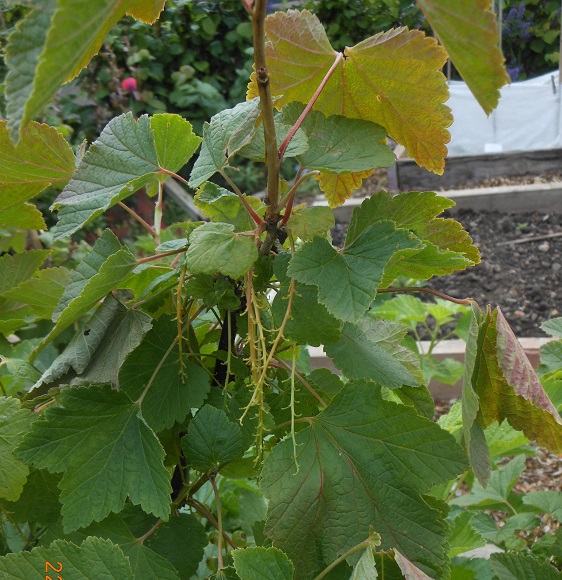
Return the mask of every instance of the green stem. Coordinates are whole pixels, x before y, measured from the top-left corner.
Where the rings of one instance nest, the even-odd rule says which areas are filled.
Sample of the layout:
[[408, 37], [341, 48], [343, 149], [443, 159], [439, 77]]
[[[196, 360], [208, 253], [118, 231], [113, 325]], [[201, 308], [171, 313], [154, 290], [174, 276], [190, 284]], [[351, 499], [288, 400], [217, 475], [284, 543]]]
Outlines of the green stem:
[[458, 299], [433, 289], [425, 287], [389, 287], [387, 288], [377, 290], [378, 293], [391, 292], [422, 292], [434, 295], [445, 300], [458, 304], [464, 305], [468, 305], [477, 304], [473, 298]]
[[154, 229], [155, 233], [154, 237], [156, 246], [160, 246], [160, 237], [162, 224], [163, 210], [163, 184], [159, 182], [158, 185], [158, 197], [157, 201], [155, 205], [154, 218]]
[[135, 402], [138, 407], [141, 407], [143, 401], [148, 391], [152, 385], [154, 381], [162, 366], [178, 342], [180, 336], [176, 336], [175, 338], [161, 359], [158, 363], [144, 389], [137, 401]]
[[512, 511], [514, 515], [517, 515], [518, 512], [516, 510], [507, 499], [504, 502]]
[[246, 199], [240, 190], [231, 178], [227, 174], [225, 170], [221, 170], [220, 173], [227, 182], [231, 187], [239, 198], [247, 211], [257, 225], [263, 224], [262, 218], [255, 212]]
[[146, 395], [162, 366], [178, 342], [180, 338], [186, 331], [192, 323], [193, 321], [204, 308], [204, 306], [202, 306], [190, 317], [183, 327], [180, 334], [175, 337], [175, 338], [159, 362], [152, 374], [146, 386], [141, 394], [139, 398], [135, 403], [140, 407]]
[[265, 29], [265, 23], [267, 7], [267, 0], [255, 0], [252, 15], [252, 24], [255, 68], [264, 132], [267, 172], [267, 194], [268, 206], [266, 214], [266, 222], [275, 223], [278, 217], [280, 163], [277, 147], [277, 141], [274, 120], [274, 112], [266, 60]]
[[182, 248], [178, 249], [172, 250], [169, 251], [139, 259], [136, 263], [139, 264], [145, 263], [163, 258], [172, 255], [178, 254], [186, 251], [186, 248]]
[[286, 210], [284, 213], [283, 218], [281, 222], [281, 226], [284, 226], [287, 222], [292, 212], [292, 209], [296, 192], [302, 183], [308, 178], [315, 175], [319, 175], [321, 172], [314, 170], [316, 171], [311, 171], [302, 176], [297, 180], [296, 180], [291, 189], [282, 201], [280, 205], [280, 209], [286, 206]]
[[135, 309], [144, 304], [154, 299], [160, 295], [169, 291], [175, 286], [176, 282], [174, 280], [171, 284], [165, 287], [147, 298], [137, 302], [133, 304], [130, 308], [131, 310]]
[[138, 538], [136, 538], [136, 541], [142, 544], [143, 542], [157, 530], [163, 522], [163, 520], [159, 519], [154, 526], [153, 526], [144, 534]]
[[366, 548], [370, 546], [371, 542], [371, 536], [369, 538], [360, 543], [349, 550], [333, 562], [323, 570], [320, 574], [316, 576], [314, 580], [320, 580], [326, 576], [333, 569], [347, 558], [357, 552]]
[[188, 181], [179, 175], [173, 172], [168, 170], [161, 167], [160, 166], [159, 171], [159, 172], [170, 176], [183, 183], [187, 186], [189, 187], [189, 185]]
[[291, 395], [290, 399], [291, 421], [291, 436], [293, 447], [294, 463], [295, 461], [296, 471], [293, 475], [297, 474], [299, 470], [299, 466], [297, 458], [297, 446], [295, 430], [295, 384], [296, 362], [296, 345], [293, 345], [292, 359], [291, 372]]
[[145, 220], [132, 209], [122, 202], [118, 202], [118, 205], [126, 211], [138, 221], [152, 237], [156, 237], [156, 232], [154, 228], [148, 224]]
[[[187, 501], [187, 505], [194, 508], [197, 511], [212, 525], [218, 530], [218, 523], [212, 515], [205, 506], [196, 500], [191, 498]], [[234, 550], [238, 548], [226, 532], [223, 531], [222, 537]]]
[[[294, 373], [297, 378], [318, 401], [325, 409], [328, 405], [321, 397], [305, 379], [295, 370]], [[282, 366], [287, 370], [292, 370], [282, 359], [276, 358], [277, 363]]]
[[446, 503], [449, 503], [450, 500], [452, 500], [456, 493], [459, 489], [468, 474], [468, 470], [462, 474], [461, 475], [455, 484], [454, 483], [450, 493], [446, 500]]
[[223, 526], [221, 510], [221, 505], [218, 490], [216, 483], [216, 475], [214, 472], [210, 477], [210, 481], [215, 497], [215, 501], [217, 509], [218, 531], [218, 540], [217, 544], [218, 556], [218, 570], [220, 570], [224, 567], [223, 560], [222, 550], [223, 532]]

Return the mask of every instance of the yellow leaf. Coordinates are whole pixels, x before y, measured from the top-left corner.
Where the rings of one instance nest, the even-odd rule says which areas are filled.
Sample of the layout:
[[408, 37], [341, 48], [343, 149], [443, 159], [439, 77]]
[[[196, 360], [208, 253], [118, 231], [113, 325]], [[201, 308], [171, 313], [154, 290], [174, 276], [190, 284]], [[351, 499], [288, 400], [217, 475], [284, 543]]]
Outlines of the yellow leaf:
[[[449, 95], [446, 79], [440, 70], [447, 60], [447, 52], [432, 38], [426, 37], [423, 32], [401, 28], [376, 35], [343, 52], [343, 58], [313, 107], [326, 115], [337, 114], [371, 121], [383, 126], [390, 136], [405, 147], [418, 164], [439, 174], [443, 172], [447, 150], [445, 144], [451, 139], [447, 128], [452, 122], [451, 110], [444, 104]], [[266, 47], [267, 64], [273, 95], [283, 95], [283, 103], [295, 101], [307, 103], [339, 56], [331, 46], [320, 21], [309, 11], [288, 10], [268, 17], [266, 21], [266, 31], [269, 41]], [[251, 82], [250, 91], [255, 89]]]
[[164, 7], [166, 0], [129, 0], [129, 4], [126, 13], [131, 16], [148, 24], [151, 24], [157, 20]]
[[510, 81], [503, 64], [504, 58], [498, 46], [497, 25], [495, 16], [490, 10], [490, 0], [477, 0], [470, 2], [463, 0], [417, 0], [418, 4], [449, 54], [455, 66], [484, 110], [488, 115], [496, 107], [500, 94], [498, 89]]
[[364, 179], [368, 177], [372, 174], [372, 170], [353, 173], [337, 174], [324, 172], [319, 175], [314, 177], [319, 183], [320, 189], [325, 193], [329, 206], [333, 208], [343, 204], [345, 200], [351, 197], [352, 193], [360, 187]]

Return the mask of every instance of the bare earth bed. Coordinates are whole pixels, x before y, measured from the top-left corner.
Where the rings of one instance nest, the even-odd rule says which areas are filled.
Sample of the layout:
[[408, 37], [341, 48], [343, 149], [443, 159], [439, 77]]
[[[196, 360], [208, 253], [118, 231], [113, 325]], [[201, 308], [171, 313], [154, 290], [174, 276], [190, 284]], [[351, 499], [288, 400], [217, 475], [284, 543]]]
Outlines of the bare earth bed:
[[[455, 216], [470, 234], [482, 255], [482, 264], [447, 277], [431, 279], [427, 285], [456, 297], [472, 297], [482, 306], [488, 304], [499, 305], [517, 335], [521, 337], [546, 336], [539, 328], [541, 323], [553, 317], [560, 316], [562, 311], [562, 214], [546, 213], [502, 214], [495, 212], [474, 212], [466, 209]], [[548, 237], [559, 233], [560, 237]]]
[[[553, 317], [562, 316], [562, 214], [536, 212], [532, 213], [503, 214], [496, 212], [476, 212], [469, 210], [461, 210], [452, 217], [461, 222], [479, 248], [482, 256], [481, 264], [450, 276], [433, 278], [426, 285], [455, 297], [461, 298], [472, 297], [483, 307], [490, 303], [493, 307], [499, 305], [516, 334], [521, 337], [546, 336], [539, 328], [541, 323]], [[348, 224], [337, 224], [332, 233], [335, 245], [343, 245]], [[554, 234], [561, 234], [557, 237], [542, 238]], [[505, 243], [515, 241], [524, 243]]]

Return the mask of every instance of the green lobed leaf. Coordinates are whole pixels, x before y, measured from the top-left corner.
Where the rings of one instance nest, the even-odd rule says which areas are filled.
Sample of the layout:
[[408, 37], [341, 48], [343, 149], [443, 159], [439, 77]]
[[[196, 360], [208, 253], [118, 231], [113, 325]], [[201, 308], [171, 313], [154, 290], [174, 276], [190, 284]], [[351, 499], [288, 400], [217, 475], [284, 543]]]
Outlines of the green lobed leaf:
[[449, 218], [436, 217], [445, 210], [453, 206], [454, 202], [432, 192], [408, 192], [393, 196], [389, 192], [381, 191], [362, 202], [359, 208], [354, 209], [350, 222], [345, 244], [350, 243], [375, 221], [390, 220], [396, 223], [396, 227], [410, 230], [425, 244], [422, 248], [404, 250], [395, 254], [391, 259], [385, 270], [382, 286], [388, 286], [399, 276], [423, 280], [428, 279], [436, 275], [445, 275], [457, 270], [462, 270], [481, 261], [478, 249], [472, 244], [472, 240], [459, 222]]
[[[306, 117], [301, 126], [303, 131], [307, 137], [309, 147], [302, 153], [297, 156], [300, 165], [309, 169], [332, 173], [349, 173], [365, 171], [380, 167], [391, 167], [395, 161], [395, 156], [385, 142], [386, 132], [383, 127], [369, 121], [350, 118], [340, 115], [332, 115], [327, 117], [318, 111], [311, 110]], [[292, 103], [282, 109], [282, 121], [290, 126], [294, 125], [305, 108], [303, 104], [297, 103]]]
[[548, 373], [557, 373], [562, 367], [562, 340], [553, 340], [541, 346], [539, 351], [540, 363], [538, 370], [539, 376], [544, 377]]
[[547, 534], [535, 542], [531, 548], [533, 555], [546, 560], [552, 558], [556, 559], [559, 562], [562, 557], [562, 532], [558, 531], [556, 535], [552, 534]]
[[212, 117], [210, 123], [205, 123], [203, 127], [203, 138], [201, 152], [192, 169], [189, 183], [191, 187], [197, 188], [217, 172], [229, 166], [228, 160], [248, 143], [260, 113], [259, 106], [259, 98], [246, 102], [237, 104], [234, 108], [224, 110]]
[[137, 399], [148, 386], [148, 389], [141, 403], [142, 416], [149, 426], [157, 432], [170, 428], [177, 422], [183, 421], [189, 413], [191, 408], [199, 408], [208, 394], [210, 387], [210, 379], [206, 371], [190, 359], [185, 360], [182, 368], [177, 340], [178, 332], [177, 324], [168, 315], [163, 315], [154, 324], [141, 343], [126, 359], [119, 371], [119, 388], [133, 400]]
[[[223, 500], [223, 505], [228, 506], [231, 511], [230, 515], [225, 519], [231, 529], [239, 529], [245, 532], [249, 536], [253, 536], [254, 525], [258, 522], [265, 520], [267, 508], [266, 500], [252, 480], [238, 478], [234, 479], [228, 478], [221, 479], [219, 486], [219, 493], [221, 497], [227, 501], [227, 505]], [[248, 458], [250, 465], [253, 460], [252, 458]], [[228, 470], [229, 466], [225, 466], [225, 471]], [[252, 475], [247, 475], [245, 477], [252, 477]], [[254, 469], [253, 474], [257, 473]]]
[[562, 450], [562, 420], [541, 385], [531, 364], [498, 307], [493, 313], [489, 311], [482, 325], [482, 341], [472, 376], [472, 385], [479, 398], [478, 422], [484, 427], [495, 421], [502, 422], [505, 418], [514, 429], [521, 431], [529, 438], [555, 452]]
[[293, 564], [281, 550], [274, 548], [255, 547], [238, 550], [233, 551], [232, 555], [236, 572], [241, 580], [293, 580], [294, 568]]
[[325, 348], [327, 354], [346, 377], [353, 379], [366, 379], [375, 381], [382, 386], [392, 388], [399, 388], [404, 385], [417, 386], [423, 382], [423, 375], [419, 366], [419, 359], [417, 355], [399, 344], [407, 333], [407, 327], [401, 324], [383, 320], [377, 320], [367, 317], [355, 324], [345, 323], [341, 331], [341, 336], [339, 340]]
[[[143, 579], [150, 580], [179, 580], [179, 576], [174, 566], [166, 559], [148, 547], [147, 542], [138, 540], [130, 526], [127, 525], [127, 519], [125, 514], [111, 514], [101, 522], [93, 524], [69, 535], [68, 539], [77, 543], [85, 537], [93, 536], [109, 540], [119, 547], [125, 556], [129, 559], [134, 579], [139, 580]], [[145, 517], [146, 532], [154, 526], [154, 518]]]
[[[28, 121], [40, 115], [44, 107], [54, 96], [62, 84], [74, 78], [98, 51], [108, 31], [124, 14], [129, 5], [121, 0], [100, 0], [96, 2], [90, 2], [86, 0], [50, 0], [46, 6], [47, 14], [42, 14], [43, 7], [34, 9], [10, 39], [8, 53], [11, 57], [9, 63], [10, 77], [7, 82], [10, 130], [15, 141]], [[76, 20], [76, 14], [80, 14], [80, 19]]]
[[39, 317], [45, 319], [50, 319], [54, 311], [64, 292], [66, 285], [69, 283], [71, 274], [70, 271], [63, 267], [47, 268], [38, 271], [32, 276], [4, 294], [5, 297], [24, 303], [30, 306], [34, 314]]
[[60, 483], [63, 521], [65, 533], [101, 520], [110, 513], [121, 511], [128, 496], [134, 505], [140, 504], [144, 511], [166, 520], [170, 514], [169, 496], [171, 492], [170, 477], [163, 463], [165, 452], [157, 438], [139, 414], [139, 407], [123, 393], [112, 390], [110, 386], [70, 387], [61, 390], [57, 396], [58, 405], [47, 409], [43, 418], [35, 423], [18, 448], [17, 456], [40, 469], [47, 469], [52, 473], [64, 473]]
[[377, 288], [381, 281], [384, 269], [394, 253], [405, 248], [420, 247], [421, 243], [405, 230], [397, 230], [390, 221], [381, 221], [370, 226], [363, 231], [341, 251], [336, 250], [328, 241], [317, 237], [301, 246], [294, 254], [288, 269], [288, 274], [300, 282], [318, 286], [318, 301], [325, 306], [332, 315], [343, 321], [356, 322], [362, 317], [375, 297]]
[[428, 314], [426, 310], [427, 304], [423, 302], [418, 298], [409, 294], [400, 294], [379, 304], [374, 305], [371, 311], [388, 320], [393, 320], [402, 322], [413, 329], [417, 327], [417, 323], [423, 323], [427, 320]]
[[[255, 224], [239, 197], [234, 193], [207, 181], [198, 191], [194, 199], [194, 203], [202, 212], [214, 222], [224, 222], [232, 224], [237, 232], [251, 230], [255, 228]], [[262, 204], [258, 198], [250, 196], [243, 196], [248, 204], [255, 210], [259, 211]]]
[[11, 290], [16, 288], [22, 283], [31, 278], [45, 260], [50, 253], [50, 250], [29, 250], [23, 253], [13, 255], [6, 253], [0, 257], [0, 295], [4, 295]]
[[498, 532], [495, 538], [495, 544], [504, 544], [508, 550], [513, 549], [519, 550], [526, 548], [526, 543], [524, 539], [519, 536], [518, 532], [523, 531], [528, 532], [532, 531], [541, 525], [541, 520], [533, 513], [519, 513], [505, 519], [504, 524]]
[[[448, 97], [447, 81], [440, 71], [447, 59], [446, 51], [432, 38], [428, 38], [420, 31], [401, 28], [378, 34], [367, 39], [353, 47], [344, 49], [342, 59], [331, 46], [325, 31], [317, 17], [308, 11], [289, 10], [271, 15], [266, 19], [266, 34], [269, 40], [266, 46], [266, 55], [272, 95], [283, 95], [283, 103], [296, 101], [307, 104], [330, 68], [337, 66], [313, 107], [327, 116], [336, 114], [369, 121], [383, 125], [389, 135], [405, 147], [417, 163], [436, 173], [443, 173], [446, 145], [450, 138], [447, 128], [452, 122], [450, 111], [444, 104]], [[255, 96], [257, 92], [254, 73], [248, 97]], [[401, 67], [395, 66], [398, 59]]]
[[319, 206], [311, 206], [309, 207], [300, 207], [294, 208], [288, 221], [286, 228], [294, 237], [297, 237], [304, 241], [310, 241], [316, 236], [325, 237], [329, 230], [333, 227], [335, 222], [333, 212], [329, 207]]
[[[426, 385], [421, 384], [415, 387], [403, 386], [397, 389], [393, 389], [386, 387], [382, 387], [382, 394], [384, 399], [394, 402], [400, 403], [414, 408], [418, 414], [429, 419], [433, 419], [435, 412], [435, 403], [431, 394]], [[439, 422], [440, 427], [447, 428]]]
[[[329, 344], [338, 340], [340, 336], [341, 323], [329, 313], [325, 307], [318, 302], [318, 292], [315, 287], [296, 283], [291, 305], [290, 317], [286, 324], [284, 332], [287, 337], [294, 340], [298, 343], [316, 346], [323, 344]], [[287, 312], [290, 280], [287, 276], [287, 269], [291, 256], [287, 253], [281, 253], [276, 258], [274, 264], [275, 275], [280, 282], [280, 287], [272, 303], [271, 307], [274, 323], [279, 328]]]
[[490, 562], [493, 570], [499, 580], [554, 580], [560, 578], [560, 572], [546, 560], [541, 560], [533, 556], [527, 554], [511, 553], [495, 553], [490, 556]]
[[207, 471], [213, 469], [217, 469], [223, 464], [241, 457], [244, 452], [241, 429], [239, 425], [229, 420], [224, 411], [208, 405], [204, 405], [189, 423], [187, 434], [182, 439], [182, 448], [187, 460], [192, 467], [200, 471]]
[[19, 400], [9, 397], [0, 397], [0, 498], [6, 499], [10, 501], [16, 501], [22, 492], [29, 472], [29, 467], [14, 455], [14, 451], [37, 417], [31, 411], [21, 408]]
[[562, 338], [562, 317], [557, 317], [559, 318], [554, 318], [542, 323], [540, 328], [545, 332], [556, 338]]
[[157, 177], [162, 181], [168, 177], [160, 168], [174, 173], [186, 163], [198, 147], [200, 140], [193, 132], [190, 124], [178, 115], [158, 114], [151, 117], [143, 115], [137, 121], [130, 112], [110, 120], [98, 139], [90, 147], [80, 162], [72, 179], [50, 208], [58, 210], [58, 222], [52, 230], [56, 239], [63, 238], [73, 233], [115, 204], [144, 186]]
[[40, 470], [32, 469], [27, 479], [22, 492], [17, 501], [4, 504], [6, 508], [10, 513], [11, 517], [18, 522], [38, 523], [44, 525], [56, 523], [60, 516], [61, 505], [59, 501], [59, 497], [60, 491], [57, 486], [60, 480], [59, 477], [51, 474], [45, 470]]
[[142, 544], [134, 538], [131, 538], [130, 542], [126, 545], [122, 547], [124, 553], [129, 559], [135, 580], [180, 580], [180, 577], [172, 564]]
[[133, 580], [133, 576], [129, 562], [119, 547], [109, 541], [94, 537], [89, 537], [79, 546], [64, 540], [57, 540], [48, 547], [36, 547], [29, 551], [22, 551], [16, 554], [10, 554], [0, 558], [0, 573], [13, 580], [28, 580], [42, 575], [48, 561], [66, 577], [75, 580], [89, 580], [94, 570], [97, 578], [119, 578], [119, 580]]
[[44, 49], [48, 31], [57, 6], [57, 0], [45, 0], [40, 9], [32, 6], [32, 10], [27, 14], [25, 18], [19, 21], [8, 38], [5, 61], [8, 72], [6, 76], [5, 87], [6, 111], [10, 120], [9, 127], [11, 137], [15, 143], [24, 136], [23, 132], [27, 121], [38, 115], [35, 114], [26, 115], [26, 106], [34, 90], [34, 79], [41, 55]]
[[[201, 138], [194, 134], [192, 126], [187, 120], [176, 114], [161, 113], [155, 115], [150, 118], [150, 127], [154, 136], [157, 158], [159, 167], [175, 172], [184, 166], [193, 155], [198, 148], [202, 140]], [[163, 4], [162, 0], [158, 1]]]
[[[371, 527], [381, 535], [383, 551], [395, 547], [417, 566], [436, 577], [443, 577], [445, 573], [445, 526], [439, 511], [429, 506], [420, 496], [435, 484], [445, 482], [466, 469], [465, 457], [452, 436], [408, 407], [384, 401], [377, 386], [361, 381], [350, 381], [340, 390], [326, 410], [305, 420], [310, 424], [296, 435], [297, 457], [293, 456], [293, 444], [289, 439], [277, 445], [265, 461], [262, 479], [262, 490], [269, 501], [266, 531], [276, 547], [285, 551], [296, 567], [296, 578], [309, 578], [366, 537]], [[295, 460], [300, 467], [295, 474]]]
[[47, 229], [47, 226], [40, 211], [33, 205], [28, 203], [27, 203], [20, 203], [22, 204], [12, 206], [6, 209], [0, 209], [0, 226], [11, 228], [36, 229]]
[[354, 567], [350, 580], [376, 580], [378, 576], [372, 549], [369, 546], [363, 553], [361, 557]]
[[429, 383], [432, 378], [442, 383], [450, 385], [454, 385], [464, 376], [464, 366], [462, 362], [452, 358], [446, 358], [439, 361], [431, 355], [421, 357], [421, 365], [424, 377], [426, 383]]
[[489, 450], [489, 454], [491, 458], [514, 455], [522, 451], [522, 448], [530, 449], [530, 447], [526, 447], [529, 441], [523, 433], [512, 428], [506, 420], [500, 424], [495, 422], [488, 426], [485, 431], [486, 440]]
[[[263, 128], [260, 127], [251, 134], [251, 139], [248, 144], [238, 150], [238, 155], [257, 161], [265, 162], [265, 138]], [[286, 149], [284, 154], [284, 158], [295, 157], [306, 151], [309, 147], [308, 140], [303, 130], [299, 128], [293, 136]], [[283, 143], [286, 137], [292, 128], [292, 126], [282, 122], [280, 116], [276, 116], [274, 122], [278, 147]]]
[[208, 537], [203, 526], [197, 518], [193, 515], [180, 513], [159, 527], [155, 534], [149, 537], [146, 542], [149, 548], [170, 562], [178, 572], [181, 578], [189, 578], [196, 573], [198, 566], [204, 555], [204, 549], [208, 542]]
[[52, 340], [69, 326], [92, 308], [111, 291], [117, 289], [122, 281], [131, 273], [136, 266], [136, 260], [126, 246], [122, 246], [114, 234], [109, 230], [105, 230], [89, 252], [71, 274], [71, 278], [53, 314], [53, 320], [56, 324], [49, 334], [40, 343], [39, 349]]
[[14, 395], [20, 391], [28, 391], [37, 381], [40, 378], [41, 374], [36, 368], [25, 360], [14, 358], [10, 358], [2, 353], [2, 365], [0, 368], [0, 379], [6, 395]]
[[486, 539], [471, 526], [471, 521], [475, 514], [467, 511], [461, 513], [455, 520], [449, 540], [450, 547], [449, 556], [451, 558], [464, 552], [484, 546], [486, 543]]
[[492, 471], [488, 481], [486, 487], [482, 486], [479, 482], [475, 482], [470, 492], [457, 498], [452, 499], [449, 503], [453, 505], [457, 505], [465, 507], [470, 506], [485, 508], [491, 506], [504, 505], [500, 509], [511, 512], [507, 505], [508, 501], [508, 496], [520, 477], [525, 468], [525, 456], [519, 455], [508, 463], [496, 470]]
[[234, 225], [223, 223], [207, 223], [197, 228], [190, 236], [190, 244], [186, 256], [186, 260], [189, 271], [193, 274], [213, 274], [217, 272], [236, 279], [247, 273], [258, 258], [258, 250], [252, 238], [234, 233]]
[[556, 518], [559, 522], [562, 521], [562, 492], [556, 491], [532, 491], [525, 494], [522, 500], [524, 504], [538, 508], [543, 513], [549, 514]]
[[417, 0], [417, 4], [421, 8], [440, 41], [446, 49], [454, 65], [488, 116], [496, 106], [500, 97], [499, 88], [509, 82], [509, 77], [503, 65], [505, 59], [498, 44], [498, 24], [487, 0], [479, 0], [468, 4], [462, 0]]

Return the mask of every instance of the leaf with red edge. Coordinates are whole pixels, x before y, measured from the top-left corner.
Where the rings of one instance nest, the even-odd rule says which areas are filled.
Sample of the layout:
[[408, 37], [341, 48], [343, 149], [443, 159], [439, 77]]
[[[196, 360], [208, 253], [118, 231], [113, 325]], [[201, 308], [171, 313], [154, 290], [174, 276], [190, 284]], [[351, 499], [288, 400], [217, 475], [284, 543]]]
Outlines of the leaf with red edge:
[[471, 381], [475, 392], [479, 399], [478, 422], [484, 428], [496, 420], [500, 423], [505, 419], [515, 429], [521, 431], [529, 438], [552, 451], [558, 453], [562, 452], [562, 419], [548, 397], [517, 339], [500, 310], [497, 307], [493, 313], [489, 310], [482, 324], [479, 345]]
[[417, 3], [424, 13], [431, 26], [448, 52], [456, 68], [484, 110], [488, 115], [496, 107], [500, 96], [499, 88], [510, 81], [503, 64], [505, 60], [498, 45], [498, 29], [495, 15], [490, 10], [490, 0], [477, 0], [470, 2], [463, 0], [417, 0]]
[[[328, 116], [335, 114], [371, 121], [383, 126], [390, 136], [405, 147], [418, 164], [439, 174], [443, 172], [447, 149], [445, 144], [451, 139], [447, 128], [452, 122], [451, 110], [443, 104], [449, 97], [446, 80], [440, 70], [447, 60], [446, 51], [432, 38], [426, 37], [423, 32], [402, 28], [375, 35], [351, 48], [344, 48], [343, 57], [332, 48], [321, 22], [309, 11], [288, 10], [269, 16], [266, 21], [266, 33], [269, 40], [265, 48], [272, 95], [283, 95], [283, 102], [298, 101], [307, 104], [333, 64], [336, 68], [313, 107]], [[249, 94], [255, 94], [255, 87], [251, 83]]]

